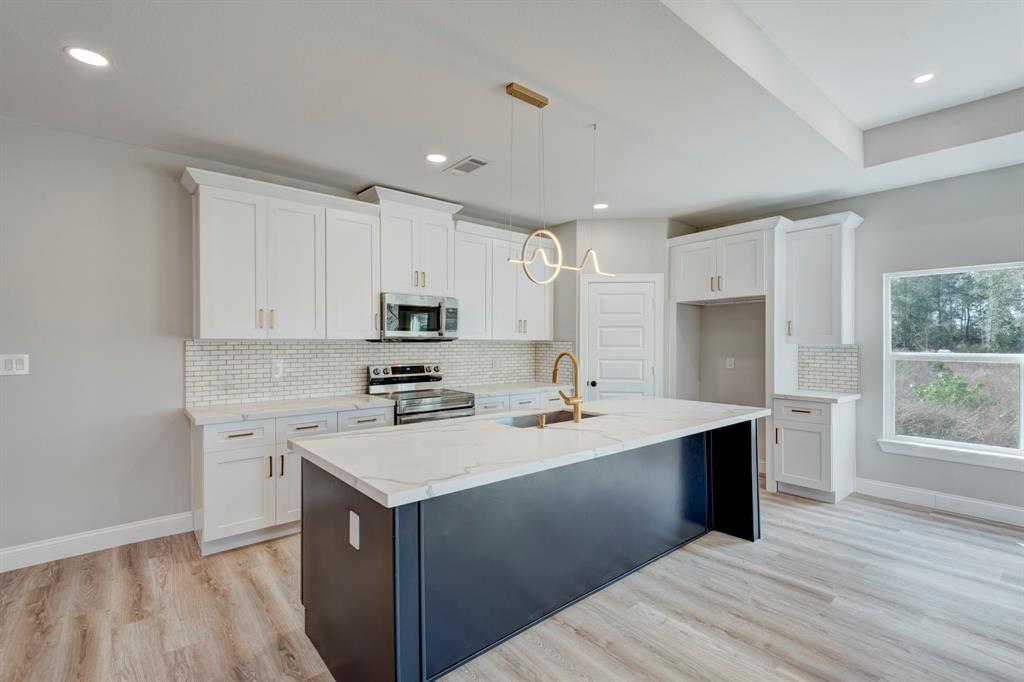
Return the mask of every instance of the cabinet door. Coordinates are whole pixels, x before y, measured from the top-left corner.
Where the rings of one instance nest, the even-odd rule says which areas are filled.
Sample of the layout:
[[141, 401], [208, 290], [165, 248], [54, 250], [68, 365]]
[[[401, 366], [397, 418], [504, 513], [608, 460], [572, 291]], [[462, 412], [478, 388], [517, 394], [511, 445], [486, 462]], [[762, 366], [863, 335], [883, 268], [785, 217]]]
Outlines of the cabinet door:
[[725, 237], [718, 240], [717, 249], [718, 265], [715, 286], [717, 296], [728, 297], [740, 297], [765, 295], [764, 254], [764, 232], [753, 232]]
[[268, 446], [205, 453], [204, 486], [203, 538], [204, 542], [265, 528], [276, 524], [276, 481], [274, 461], [275, 446]]
[[715, 239], [703, 242], [672, 247], [672, 270], [671, 275], [673, 300], [677, 302], [706, 300], [715, 297], [713, 287], [717, 273], [717, 252]]
[[831, 427], [827, 424], [805, 423], [776, 420], [777, 442], [775, 449], [777, 466], [775, 470], [777, 480], [818, 490], [829, 491], [833, 490], [832, 479], [831, 446], [830, 439]]
[[301, 457], [295, 453], [285, 444], [278, 444], [277, 449], [276, 466], [276, 524], [298, 521], [301, 517]]
[[430, 295], [446, 296], [451, 295], [451, 286], [449, 281], [450, 265], [453, 249], [453, 240], [454, 225], [451, 219], [428, 218], [416, 221], [413, 234], [414, 250], [417, 265], [415, 269], [421, 271], [419, 292]]
[[325, 318], [325, 209], [320, 206], [310, 205], [270, 198], [268, 206], [267, 235], [267, 280], [268, 336], [272, 338], [295, 339], [326, 339]]
[[197, 288], [198, 292], [198, 338], [262, 338], [266, 336], [266, 277], [267, 255], [266, 251], [267, 201], [264, 197], [216, 188], [199, 187], [197, 200], [198, 244]]
[[383, 292], [421, 293], [415, 274], [413, 242], [414, 222], [412, 215], [397, 213], [390, 209], [381, 209], [381, 287]]
[[[518, 317], [521, 321], [521, 333], [516, 337], [532, 340], [550, 340], [552, 336], [552, 324], [553, 283], [537, 284], [528, 279], [520, 266], [516, 268], [517, 300]], [[539, 258], [529, 267], [538, 279], [548, 278], [549, 274]], [[554, 250], [545, 248], [540, 250], [546, 254], [549, 262], [555, 262]]]
[[840, 307], [841, 285], [841, 228], [836, 225], [788, 233], [787, 238], [786, 271], [786, 298], [787, 342], [797, 344], [841, 344], [841, 312]]
[[459, 338], [476, 339], [491, 339], [491, 295], [492, 239], [458, 231], [455, 236], [455, 251], [454, 294], [459, 303]]
[[522, 275], [519, 271], [521, 266], [507, 262], [510, 257], [519, 257], [518, 248], [509, 242], [495, 239], [492, 245], [492, 283], [491, 302], [492, 338], [505, 340], [522, 338], [516, 298], [517, 278]]
[[326, 283], [327, 339], [379, 339], [380, 293], [380, 223], [377, 217], [328, 208], [326, 230]]

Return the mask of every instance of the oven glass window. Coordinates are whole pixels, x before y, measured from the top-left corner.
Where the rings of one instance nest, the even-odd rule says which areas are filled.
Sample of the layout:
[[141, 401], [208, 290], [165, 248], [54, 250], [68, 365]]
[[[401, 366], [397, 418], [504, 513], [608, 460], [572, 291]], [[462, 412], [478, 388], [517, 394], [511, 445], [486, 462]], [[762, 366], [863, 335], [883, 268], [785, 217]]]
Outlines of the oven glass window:
[[440, 330], [440, 307], [389, 304], [387, 312], [387, 331], [436, 332]]

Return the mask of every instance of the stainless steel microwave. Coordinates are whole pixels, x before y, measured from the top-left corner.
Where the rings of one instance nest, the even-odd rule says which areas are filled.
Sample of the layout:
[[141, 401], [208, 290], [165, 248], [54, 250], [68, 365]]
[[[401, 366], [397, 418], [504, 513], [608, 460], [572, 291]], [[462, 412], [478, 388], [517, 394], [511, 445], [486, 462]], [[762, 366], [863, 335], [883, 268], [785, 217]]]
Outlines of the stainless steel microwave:
[[381, 293], [381, 316], [383, 323], [381, 337], [383, 341], [450, 341], [458, 338], [458, 308], [457, 299], [445, 297], [392, 293]]

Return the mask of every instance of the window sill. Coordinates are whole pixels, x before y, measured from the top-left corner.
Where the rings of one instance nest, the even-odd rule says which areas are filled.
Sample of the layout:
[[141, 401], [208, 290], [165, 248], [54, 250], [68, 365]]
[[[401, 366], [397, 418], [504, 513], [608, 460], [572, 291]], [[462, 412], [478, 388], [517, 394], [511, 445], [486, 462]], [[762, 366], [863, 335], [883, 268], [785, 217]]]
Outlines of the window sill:
[[878, 438], [877, 442], [880, 448], [887, 453], [919, 457], [1013, 471], [1024, 472], [1024, 456], [997, 453], [980, 450], [922, 443], [894, 438]]

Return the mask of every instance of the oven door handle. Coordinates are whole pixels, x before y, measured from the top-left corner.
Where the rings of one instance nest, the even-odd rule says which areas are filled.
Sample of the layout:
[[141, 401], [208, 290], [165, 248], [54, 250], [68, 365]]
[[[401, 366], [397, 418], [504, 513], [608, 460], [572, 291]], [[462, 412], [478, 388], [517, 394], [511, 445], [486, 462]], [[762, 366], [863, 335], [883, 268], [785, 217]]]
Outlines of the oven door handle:
[[432, 412], [418, 413], [403, 415], [398, 415], [398, 424], [408, 424], [431, 421], [442, 420], [451, 418], [471, 416], [475, 416], [475, 408], [469, 408], [444, 410]]

